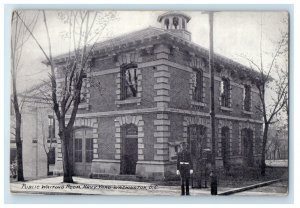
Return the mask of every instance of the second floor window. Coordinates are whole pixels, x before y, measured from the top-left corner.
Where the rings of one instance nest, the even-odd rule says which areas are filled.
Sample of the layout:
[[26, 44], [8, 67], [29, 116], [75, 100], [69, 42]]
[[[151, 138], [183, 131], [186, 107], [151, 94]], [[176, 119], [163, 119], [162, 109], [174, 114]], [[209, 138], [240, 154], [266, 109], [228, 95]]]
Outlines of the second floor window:
[[230, 80], [226, 78], [222, 78], [221, 85], [221, 106], [230, 108]]
[[244, 85], [244, 93], [243, 97], [244, 101], [244, 110], [246, 111], [250, 111], [251, 109], [251, 86], [247, 85]]
[[87, 76], [85, 73], [83, 76], [81, 89], [80, 96], [80, 103], [83, 103], [87, 101], [86, 99], [87, 95]]
[[199, 102], [203, 102], [203, 71], [201, 70], [193, 70], [193, 76], [192, 80], [193, 90], [193, 100]]
[[55, 120], [53, 116], [51, 115], [49, 115], [48, 118], [48, 132], [49, 132], [48, 134], [49, 138], [55, 138]]
[[137, 81], [137, 66], [135, 65], [131, 65], [121, 69], [121, 99], [125, 100], [123, 99], [133, 98], [137, 97], [138, 86]]

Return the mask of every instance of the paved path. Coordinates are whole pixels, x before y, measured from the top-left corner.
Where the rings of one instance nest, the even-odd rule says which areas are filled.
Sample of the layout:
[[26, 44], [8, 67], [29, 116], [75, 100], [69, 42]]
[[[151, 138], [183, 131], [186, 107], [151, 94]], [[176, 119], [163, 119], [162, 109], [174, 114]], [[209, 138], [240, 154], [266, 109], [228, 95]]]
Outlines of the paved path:
[[[97, 195], [128, 195], [153, 196], [157, 195], [162, 196], [180, 196], [181, 191], [179, 186], [166, 186], [156, 185], [155, 183], [143, 182], [126, 181], [116, 180], [111, 180], [91, 179], [87, 178], [73, 177], [75, 184], [62, 183], [62, 177], [53, 177], [49, 178], [39, 179], [25, 182], [11, 182], [11, 192], [13, 193], [25, 195], [30, 194], [62, 194]], [[258, 189], [235, 194], [236, 195], [278, 195], [278, 189], [274, 189], [271, 193], [266, 186], [262, 188]], [[193, 196], [210, 196], [210, 187], [205, 189], [190, 189], [190, 194]], [[233, 188], [228, 188], [218, 187], [218, 192], [220, 193], [229, 190]], [[280, 195], [284, 192], [287, 183], [279, 184], [281, 188]]]
[[285, 180], [270, 185], [268, 186], [258, 188], [234, 194], [235, 195], [239, 195], [243, 196], [247, 195], [272, 196], [286, 196], [288, 193], [288, 182], [289, 181]]
[[272, 167], [288, 167], [288, 160], [266, 160], [266, 165]]

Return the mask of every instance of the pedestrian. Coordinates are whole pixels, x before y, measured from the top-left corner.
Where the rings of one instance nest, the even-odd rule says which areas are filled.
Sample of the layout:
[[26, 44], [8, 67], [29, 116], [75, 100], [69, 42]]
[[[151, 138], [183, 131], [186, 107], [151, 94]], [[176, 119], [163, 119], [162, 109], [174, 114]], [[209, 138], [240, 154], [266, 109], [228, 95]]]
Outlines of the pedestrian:
[[186, 141], [181, 144], [181, 150], [178, 154], [177, 161], [177, 175], [180, 175], [181, 179], [181, 195], [190, 195], [189, 190], [189, 185], [190, 175], [194, 173], [193, 172], [191, 157], [190, 153], [188, 150]]

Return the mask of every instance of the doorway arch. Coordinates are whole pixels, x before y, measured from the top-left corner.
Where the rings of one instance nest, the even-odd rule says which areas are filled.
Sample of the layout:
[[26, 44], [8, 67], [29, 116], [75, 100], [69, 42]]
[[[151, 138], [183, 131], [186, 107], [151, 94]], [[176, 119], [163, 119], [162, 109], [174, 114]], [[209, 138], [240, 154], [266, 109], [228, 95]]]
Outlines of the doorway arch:
[[74, 175], [79, 176], [88, 176], [91, 171], [91, 166], [93, 158], [93, 133], [92, 128], [79, 128], [73, 130], [73, 161], [74, 167], [73, 171]]

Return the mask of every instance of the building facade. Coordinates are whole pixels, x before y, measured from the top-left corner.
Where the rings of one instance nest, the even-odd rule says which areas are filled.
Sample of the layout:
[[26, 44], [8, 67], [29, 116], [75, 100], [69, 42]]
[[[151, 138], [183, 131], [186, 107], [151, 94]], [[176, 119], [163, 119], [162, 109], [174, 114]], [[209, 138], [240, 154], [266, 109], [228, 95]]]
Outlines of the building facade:
[[[46, 89], [46, 84], [38, 85], [20, 95], [19, 100], [22, 109], [21, 113], [22, 117], [21, 130], [22, 150], [23, 162], [23, 172], [25, 180], [43, 177], [53, 174], [53, 171], [55, 163], [56, 139], [55, 128], [55, 120], [53, 112], [49, 103], [42, 99], [41, 91]], [[13, 107], [11, 110], [11, 126], [10, 151], [11, 177], [14, 177], [14, 162], [16, 165], [16, 144], [14, 135], [15, 129], [15, 117]]]
[[[87, 75], [83, 82], [82, 93], [82, 101], [79, 107], [75, 123], [73, 141], [74, 147], [74, 175], [87, 176], [98, 178], [106, 175], [134, 175], [149, 178], [168, 178], [176, 174], [176, 156], [179, 144], [184, 141], [188, 142], [195, 166], [205, 153], [211, 149], [210, 100], [210, 73], [208, 67], [208, 50], [191, 42], [191, 35], [187, 28], [190, 17], [182, 13], [174, 12], [168, 12], [158, 17], [161, 28], [150, 27], [130, 34], [97, 44], [87, 70]], [[218, 167], [234, 164], [244, 166], [254, 166], [258, 164], [261, 156], [262, 130], [262, 123], [261, 116], [257, 108], [260, 104], [258, 93], [253, 82], [255, 75], [250, 69], [225, 57], [216, 54], [214, 59], [215, 75], [216, 140], [217, 153], [216, 162]], [[62, 174], [62, 165], [61, 142], [58, 140], [54, 174]], [[67, 58], [63, 55], [56, 58], [58, 80], [58, 87], [62, 86], [63, 80], [58, 77]], [[100, 83], [97, 88], [95, 82]]]

